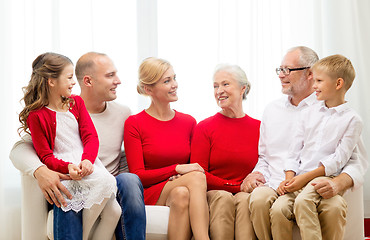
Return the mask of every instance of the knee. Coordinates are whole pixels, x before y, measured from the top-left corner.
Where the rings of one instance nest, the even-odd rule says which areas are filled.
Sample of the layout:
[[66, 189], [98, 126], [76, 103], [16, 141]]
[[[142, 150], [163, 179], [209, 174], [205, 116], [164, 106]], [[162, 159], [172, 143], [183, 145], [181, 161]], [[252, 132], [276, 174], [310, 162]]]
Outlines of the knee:
[[346, 218], [347, 212], [347, 204], [343, 197], [342, 197], [338, 195], [333, 197], [337, 201], [331, 201], [332, 204], [324, 208], [323, 209], [320, 205], [319, 210], [319, 215], [323, 215], [326, 219], [341, 219]]
[[141, 182], [139, 178], [136, 174], [128, 173], [122, 173], [117, 176], [116, 175], [117, 187], [119, 192], [123, 191], [125, 195], [126, 194], [131, 194], [129, 193], [136, 194], [141, 193], [142, 196], [143, 191], [143, 187]]
[[225, 191], [221, 190], [219, 190], [214, 194], [213, 199], [214, 202], [218, 202], [220, 204], [224, 204], [228, 205], [233, 204], [234, 201], [233, 196], [230, 192]]
[[101, 218], [106, 220], [109, 219], [114, 222], [118, 221], [122, 213], [121, 207], [120, 206], [116, 200], [115, 198], [110, 198], [103, 210], [101, 214]]
[[280, 203], [276, 201], [271, 207], [269, 210], [271, 221], [273, 221], [276, 219], [278, 222], [280, 218], [292, 219], [292, 212], [293, 211], [289, 210], [289, 207], [287, 203], [283, 204], [278, 204]]
[[187, 210], [189, 206], [190, 196], [190, 195], [189, 191], [187, 187], [175, 187], [171, 192], [169, 197], [170, 201], [169, 203], [170, 209], [178, 211], [182, 211], [180, 212]]
[[296, 198], [294, 202], [294, 212], [299, 211], [301, 209], [306, 209], [311, 207], [309, 206], [314, 206], [316, 209], [316, 206], [313, 200], [306, 197], [303, 197], [303, 194], [299, 194]]
[[134, 185], [135, 186], [142, 187], [142, 184], [139, 178], [136, 174], [130, 173], [122, 173], [116, 176], [117, 185], [126, 186], [130, 186]]
[[234, 199], [233, 195], [229, 192], [221, 190], [219, 190], [211, 197], [213, 198], [209, 200], [210, 209], [211, 213], [212, 211], [217, 209], [218, 212], [223, 212], [230, 211], [230, 209], [234, 209], [235, 208]]
[[190, 176], [190, 187], [195, 188], [193, 187], [200, 188], [205, 191], [207, 190], [207, 186], [206, 177], [204, 173], [198, 171], [195, 171], [188, 173]]
[[249, 196], [250, 194], [244, 192], [240, 192], [234, 196], [235, 201], [235, 205], [237, 209], [244, 209], [249, 210]]
[[253, 209], [270, 209], [270, 208], [275, 200], [276, 200], [277, 196], [276, 194], [266, 194], [262, 186], [258, 188], [254, 189], [250, 196], [249, 203], [249, 207]]

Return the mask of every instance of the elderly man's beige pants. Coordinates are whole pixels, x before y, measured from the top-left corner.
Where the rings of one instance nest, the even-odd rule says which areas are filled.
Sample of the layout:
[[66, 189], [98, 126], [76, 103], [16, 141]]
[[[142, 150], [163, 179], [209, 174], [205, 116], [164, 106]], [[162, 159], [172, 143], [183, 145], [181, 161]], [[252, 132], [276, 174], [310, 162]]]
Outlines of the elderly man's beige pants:
[[213, 240], [233, 240], [235, 237], [235, 240], [252, 240], [256, 239], [249, 216], [250, 214], [248, 208], [249, 202], [248, 204], [249, 194], [244, 192], [240, 192], [235, 195], [229, 192], [221, 190], [212, 190], [207, 192], [207, 198], [209, 206], [210, 212], [210, 238]]

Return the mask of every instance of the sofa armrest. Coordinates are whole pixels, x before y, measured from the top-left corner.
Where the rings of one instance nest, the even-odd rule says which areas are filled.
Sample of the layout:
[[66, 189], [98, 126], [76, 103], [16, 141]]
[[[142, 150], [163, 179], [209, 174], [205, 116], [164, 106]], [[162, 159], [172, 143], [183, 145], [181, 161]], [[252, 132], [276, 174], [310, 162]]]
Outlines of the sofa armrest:
[[44, 197], [37, 183], [37, 180], [31, 176], [21, 173], [22, 195], [21, 221], [22, 235], [22, 239], [32, 239], [47, 240], [46, 228], [47, 224], [48, 209], [47, 202]]
[[343, 196], [347, 203], [347, 208], [346, 225], [344, 235], [344, 240], [359, 239], [364, 239], [364, 213], [363, 192], [363, 188], [362, 186], [352, 191], [348, 189]]

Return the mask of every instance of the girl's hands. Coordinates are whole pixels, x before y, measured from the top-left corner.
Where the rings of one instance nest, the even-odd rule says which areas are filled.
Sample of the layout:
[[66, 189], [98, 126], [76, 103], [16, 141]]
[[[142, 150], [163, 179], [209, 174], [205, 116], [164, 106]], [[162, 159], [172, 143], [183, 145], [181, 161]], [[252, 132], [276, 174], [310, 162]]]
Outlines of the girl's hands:
[[69, 164], [68, 167], [69, 172], [70, 176], [73, 180], [81, 180], [82, 178], [80, 174], [81, 174], [81, 170], [77, 165], [73, 164]]
[[78, 166], [74, 164], [69, 164], [68, 167], [69, 172], [70, 176], [73, 180], [80, 180], [84, 177], [91, 174], [92, 173], [94, 169], [93, 165], [90, 160], [84, 159], [86, 160], [81, 161], [79, 165]]
[[86, 160], [81, 161], [81, 162], [78, 167], [81, 169], [81, 174], [80, 172], [81, 178], [91, 174], [94, 170], [94, 167], [90, 160], [84, 159]]
[[204, 169], [197, 163], [194, 163], [190, 164], [181, 164], [177, 165], [175, 169], [177, 173], [181, 174], [181, 175], [194, 171], [199, 171], [204, 173]]

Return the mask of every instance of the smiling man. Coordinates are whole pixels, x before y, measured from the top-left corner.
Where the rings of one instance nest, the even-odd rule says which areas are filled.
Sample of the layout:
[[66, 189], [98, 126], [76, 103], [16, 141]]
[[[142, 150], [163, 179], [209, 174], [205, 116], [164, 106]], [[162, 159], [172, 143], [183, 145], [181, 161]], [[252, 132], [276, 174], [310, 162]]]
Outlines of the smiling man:
[[[89, 52], [80, 57], [77, 62], [75, 71], [78, 82], [81, 88], [81, 96], [92, 119], [98, 134], [99, 140], [99, 146], [98, 157], [109, 172], [116, 177], [118, 190], [117, 195], [117, 199], [122, 209], [121, 219], [116, 230], [116, 239], [145, 239], [146, 219], [142, 185], [139, 178], [135, 174], [127, 173], [127, 165], [124, 152], [122, 150], [124, 121], [130, 116], [130, 109], [114, 101], [116, 98], [116, 89], [121, 82], [117, 74], [117, 70], [112, 60], [105, 54], [93, 52]], [[60, 180], [69, 178], [67, 175], [59, 174], [47, 168], [38, 158], [32, 146], [32, 142], [28, 141], [21, 141], [16, 143], [11, 152], [10, 157], [16, 168], [23, 172], [35, 177], [42, 192], [49, 203], [58, 206], [65, 203], [65, 196], [70, 197], [68, 190], [61, 184]], [[65, 222], [66, 224], [59, 228], [54, 228], [54, 239], [57, 234], [62, 239], [75, 239], [76, 232], [82, 232], [82, 214], [74, 214], [74, 211], [65, 212], [57, 208], [54, 212], [54, 221]], [[26, 219], [30, 223], [32, 219]], [[27, 215], [33, 216], [27, 212]], [[61, 192], [65, 193], [64, 197]]]
[[[276, 72], [280, 79], [283, 93], [287, 95], [271, 103], [266, 107], [261, 121], [258, 163], [251, 174], [243, 181], [241, 188], [247, 192], [251, 192], [249, 205], [251, 221], [258, 239], [272, 239], [271, 231], [282, 236], [282, 239], [291, 239], [294, 216], [293, 212], [283, 212], [286, 221], [280, 223], [279, 226], [271, 225], [270, 218], [270, 208], [278, 196], [276, 190], [281, 182], [285, 179], [284, 163], [287, 158], [289, 148], [293, 140], [294, 130], [300, 111], [317, 102], [313, 87], [314, 80], [310, 67], [318, 60], [318, 56], [312, 49], [300, 46], [288, 50]], [[344, 233], [340, 226], [340, 220], [346, 217], [342, 210], [331, 206], [330, 199], [337, 194], [351, 187], [358, 188], [363, 184], [363, 177], [367, 167], [366, 159], [360, 148], [354, 153], [340, 175], [328, 180], [323, 180], [316, 184], [315, 189], [323, 198], [318, 207], [323, 239], [336, 239]]]

